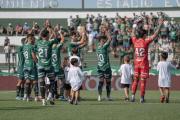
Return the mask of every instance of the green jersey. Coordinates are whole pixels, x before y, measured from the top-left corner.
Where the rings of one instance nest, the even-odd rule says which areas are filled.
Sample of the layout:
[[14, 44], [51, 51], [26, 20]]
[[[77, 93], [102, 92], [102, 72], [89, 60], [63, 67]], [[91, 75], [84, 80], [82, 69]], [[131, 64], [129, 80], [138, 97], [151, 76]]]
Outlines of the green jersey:
[[98, 62], [98, 69], [102, 70], [103, 71], [104, 71], [109, 68], [110, 68], [110, 63], [109, 58], [108, 49], [110, 45], [110, 42], [106, 43], [101, 47], [102, 46], [98, 46], [97, 52]]
[[36, 43], [36, 50], [38, 58], [38, 69], [43, 69], [41, 68], [46, 69], [50, 69], [52, 67], [51, 60], [52, 50], [52, 46], [53, 44], [59, 42], [57, 41], [59, 40], [55, 39], [51, 41], [43, 40], [37, 40]]
[[165, 37], [168, 33], [168, 31], [166, 27], [162, 27], [160, 31], [161, 31], [161, 35], [164, 36], [165, 34]]
[[73, 48], [77, 48], [78, 50], [78, 55], [80, 58], [80, 50], [79, 46], [80, 46], [79, 42], [71, 42], [70, 44], [69, 42], [68, 51], [69, 56], [71, 56], [71, 53]]
[[24, 62], [24, 69], [26, 69], [31, 70], [35, 68], [35, 63], [32, 56], [32, 53], [35, 53], [35, 49], [33, 45], [28, 43], [26, 44], [25, 44], [23, 48]]
[[23, 46], [20, 46], [17, 51], [18, 55], [18, 69], [23, 69], [24, 63], [23, 49]]
[[176, 40], [177, 34], [176, 36], [176, 31], [171, 31], [170, 34], [170, 39], [172, 40]]
[[52, 65], [54, 69], [55, 72], [59, 72], [61, 64], [61, 58], [60, 51], [63, 45], [63, 43], [59, 43], [57, 46], [53, 47], [52, 48]]

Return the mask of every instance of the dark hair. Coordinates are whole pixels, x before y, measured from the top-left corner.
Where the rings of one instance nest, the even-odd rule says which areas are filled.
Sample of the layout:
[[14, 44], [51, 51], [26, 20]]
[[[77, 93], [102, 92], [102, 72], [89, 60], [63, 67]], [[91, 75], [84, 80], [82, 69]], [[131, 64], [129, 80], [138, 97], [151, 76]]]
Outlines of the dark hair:
[[138, 31], [137, 29], [137, 38], [143, 38], [145, 34], [146, 36], [147, 32], [147, 31], [143, 29], [139, 29]]
[[107, 40], [107, 36], [102, 35], [100, 36], [99, 37], [99, 41], [103, 40]]
[[71, 60], [71, 64], [74, 65], [77, 63], [78, 63], [78, 59], [76, 58], [72, 58]]
[[34, 34], [27, 34], [27, 38], [32, 37], [34, 37]]
[[22, 38], [21, 41], [22, 44], [25, 44], [26, 40], [26, 38]]
[[78, 54], [78, 49], [77, 48], [73, 48], [72, 50], [72, 54]]
[[46, 29], [45, 29], [41, 31], [41, 37], [45, 38], [49, 35], [49, 31]]
[[168, 57], [168, 53], [166, 52], [162, 52], [161, 55], [161, 56], [165, 61]]
[[127, 56], [124, 56], [124, 61], [125, 61], [129, 63], [130, 62], [130, 58], [129, 55], [125, 55]]

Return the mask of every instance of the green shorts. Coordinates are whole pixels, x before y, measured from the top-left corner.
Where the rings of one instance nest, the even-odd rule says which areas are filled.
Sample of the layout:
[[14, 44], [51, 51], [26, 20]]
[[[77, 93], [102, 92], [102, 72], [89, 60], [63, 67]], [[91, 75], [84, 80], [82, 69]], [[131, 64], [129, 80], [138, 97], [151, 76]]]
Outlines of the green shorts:
[[24, 69], [24, 72], [25, 80], [38, 80], [37, 73], [37, 69], [35, 68], [30, 70], [28, 69]]
[[23, 67], [21, 66], [22, 67], [18, 67], [17, 73], [17, 77], [21, 80], [24, 80], [24, 76]]
[[63, 80], [65, 78], [64, 71], [61, 67], [58, 71], [55, 71], [55, 76], [56, 80]]
[[51, 67], [50, 69], [40, 68], [38, 70], [38, 78], [43, 78], [47, 77], [51, 80], [54, 79], [54, 75], [55, 76], [53, 68]]
[[103, 71], [99, 69], [97, 71], [99, 79], [102, 79], [103, 78], [107, 80], [111, 80], [112, 76], [112, 73], [111, 68], [106, 69], [105, 71]]

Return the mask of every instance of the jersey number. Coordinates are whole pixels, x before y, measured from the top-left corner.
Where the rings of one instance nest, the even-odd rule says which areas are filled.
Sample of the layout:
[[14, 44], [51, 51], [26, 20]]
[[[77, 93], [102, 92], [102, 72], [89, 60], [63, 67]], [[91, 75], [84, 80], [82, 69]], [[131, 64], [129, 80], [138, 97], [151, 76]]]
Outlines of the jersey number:
[[24, 54], [25, 59], [26, 59], [30, 58], [28, 56], [28, 51], [25, 51]]
[[137, 48], [136, 47], [135, 52], [138, 57], [144, 57], [145, 53], [145, 49], [143, 48]]
[[100, 55], [99, 53], [98, 58], [100, 62], [104, 62], [104, 57], [101, 53]]
[[48, 54], [47, 56], [48, 53], [46, 52], [49, 50], [45, 49], [40, 49], [38, 50], [39, 54], [39, 57], [43, 58], [47, 58]]
[[57, 56], [58, 55], [54, 54], [52, 56], [52, 61], [55, 62], [57, 61]]

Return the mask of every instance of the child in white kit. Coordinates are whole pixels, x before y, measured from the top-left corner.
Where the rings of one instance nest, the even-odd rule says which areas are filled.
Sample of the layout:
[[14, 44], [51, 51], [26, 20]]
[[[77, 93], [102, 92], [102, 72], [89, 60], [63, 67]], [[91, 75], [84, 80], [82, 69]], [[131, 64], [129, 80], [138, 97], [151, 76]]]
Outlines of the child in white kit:
[[171, 62], [166, 61], [168, 57], [168, 53], [166, 52], [162, 52], [164, 53], [161, 53], [160, 57], [160, 61], [157, 66], [157, 69], [159, 72], [158, 84], [161, 96], [160, 98], [160, 102], [163, 103], [165, 100], [167, 104], [168, 103], [169, 103], [170, 90], [169, 90], [171, 86], [171, 70], [176, 69], [176, 67], [170, 63]]
[[73, 104], [73, 102], [76, 106], [78, 103], [78, 99], [80, 92], [80, 88], [82, 84], [82, 82], [84, 79], [84, 75], [81, 69], [79, 68], [78, 59], [74, 58], [72, 58], [70, 62], [71, 62], [72, 67], [70, 67], [68, 74], [67, 80], [68, 80], [71, 86], [71, 93], [72, 91], [71, 95], [71, 99], [70, 103]]
[[122, 64], [119, 70], [121, 78], [121, 86], [124, 90], [125, 94], [125, 101], [129, 101], [129, 88], [132, 82], [133, 72], [133, 68], [131, 64], [130, 63], [130, 57], [129, 56], [125, 56], [124, 59], [124, 64]]

